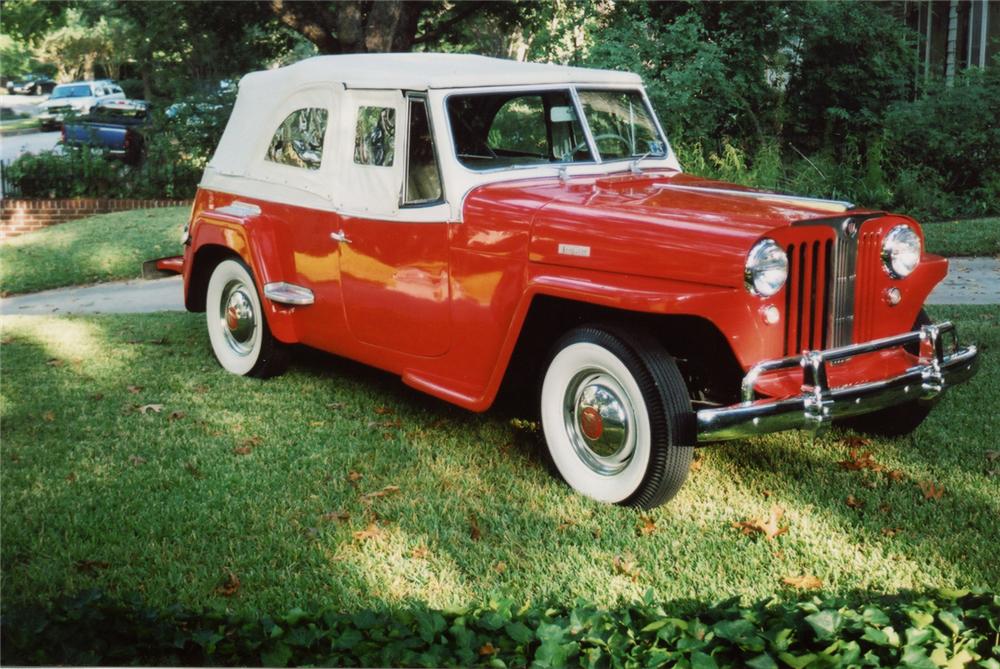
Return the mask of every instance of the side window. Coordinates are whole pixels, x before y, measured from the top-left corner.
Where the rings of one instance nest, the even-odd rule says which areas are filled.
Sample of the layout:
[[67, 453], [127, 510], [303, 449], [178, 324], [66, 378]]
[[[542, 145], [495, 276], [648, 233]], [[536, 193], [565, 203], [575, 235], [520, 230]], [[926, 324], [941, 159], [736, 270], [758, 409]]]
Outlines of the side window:
[[441, 181], [436, 158], [436, 154], [425, 101], [421, 99], [410, 99], [409, 104], [408, 151], [407, 155], [405, 189], [403, 201], [404, 205], [423, 204], [440, 200], [442, 196]]
[[394, 161], [395, 131], [395, 108], [365, 106], [359, 109], [356, 130], [354, 157], [354, 162], [362, 165], [385, 166], [392, 166]]
[[548, 159], [548, 142], [544, 103], [541, 96], [524, 96], [509, 100], [497, 111], [489, 130], [487, 141], [490, 148], [503, 154]]
[[292, 112], [281, 124], [273, 136], [267, 151], [266, 160], [277, 163], [312, 170], [320, 169], [323, 153], [323, 144], [328, 118], [328, 110], [319, 108], [304, 108]]

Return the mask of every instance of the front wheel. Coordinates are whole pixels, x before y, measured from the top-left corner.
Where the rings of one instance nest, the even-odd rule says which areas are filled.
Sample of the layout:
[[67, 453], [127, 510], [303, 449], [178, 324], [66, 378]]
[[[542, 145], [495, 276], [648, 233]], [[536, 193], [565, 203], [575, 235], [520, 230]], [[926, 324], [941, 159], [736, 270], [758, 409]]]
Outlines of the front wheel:
[[206, 299], [206, 318], [208, 334], [216, 357], [224, 369], [235, 374], [265, 378], [283, 373], [288, 361], [288, 351], [286, 346], [274, 338], [268, 327], [253, 277], [245, 264], [237, 259], [228, 259], [218, 264], [213, 271], [208, 284]]
[[661, 505], [676, 494], [688, 475], [696, 437], [694, 416], [684, 381], [674, 361], [653, 338], [612, 327], [588, 326], [572, 330], [557, 342], [544, 375], [540, 397], [541, 419], [551, 463], [563, 479], [578, 492], [600, 501], [648, 509]]

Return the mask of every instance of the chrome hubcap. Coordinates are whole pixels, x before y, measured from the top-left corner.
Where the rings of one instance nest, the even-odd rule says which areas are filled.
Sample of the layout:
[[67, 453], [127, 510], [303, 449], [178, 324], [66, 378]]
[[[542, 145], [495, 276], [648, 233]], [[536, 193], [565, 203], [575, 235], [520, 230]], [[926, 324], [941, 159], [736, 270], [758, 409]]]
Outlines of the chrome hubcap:
[[564, 418], [567, 435], [579, 459], [596, 473], [609, 476], [621, 472], [629, 463], [635, 451], [634, 411], [627, 394], [618, 381], [604, 370], [588, 369], [576, 374], [567, 387], [564, 404]]
[[224, 288], [220, 302], [220, 312], [221, 328], [225, 339], [230, 348], [239, 355], [247, 355], [252, 351], [256, 324], [256, 316], [254, 312], [253, 303], [249, 295], [249, 288], [240, 281], [232, 281]]

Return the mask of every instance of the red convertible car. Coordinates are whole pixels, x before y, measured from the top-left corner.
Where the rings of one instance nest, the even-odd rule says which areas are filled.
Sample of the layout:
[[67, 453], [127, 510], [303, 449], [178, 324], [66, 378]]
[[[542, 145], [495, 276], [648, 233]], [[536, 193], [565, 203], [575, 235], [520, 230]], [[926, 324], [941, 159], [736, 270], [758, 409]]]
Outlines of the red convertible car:
[[230, 121], [201, 183], [184, 238], [184, 257], [159, 261], [159, 267], [183, 271], [187, 309], [205, 312], [209, 339], [221, 366], [235, 374], [266, 377], [283, 371], [289, 344], [303, 344], [388, 370], [416, 389], [474, 411], [488, 410], [503, 384], [536, 398], [550, 462], [572, 488], [601, 501], [650, 508], [670, 499], [685, 481], [695, 446], [788, 429], [819, 431], [838, 421], [869, 432], [898, 435], [914, 430], [943, 391], [976, 373], [977, 349], [959, 345], [953, 324], [930, 322], [922, 308], [930, 290], [946, 275], [947, 260], [924, 252], [921, 227], [907, 216], [859, 208], [849, 203], [763, 192], [684, 173], [635, 74], [446, 54], [380, 54], [318, 57], [244, 77]]

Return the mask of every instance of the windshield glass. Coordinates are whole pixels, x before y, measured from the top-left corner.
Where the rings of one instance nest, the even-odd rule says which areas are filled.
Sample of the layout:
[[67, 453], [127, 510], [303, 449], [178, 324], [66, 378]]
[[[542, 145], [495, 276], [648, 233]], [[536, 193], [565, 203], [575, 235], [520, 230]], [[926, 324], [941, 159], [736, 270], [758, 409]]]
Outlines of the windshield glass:
[[87, 97], [91, 96], [91, 90], [89, 85], [69, 85], [67, 86], [57, 86], [53, 91], [51, 98], [70, 98]]
[[666, 144], [661, 137], [639, 91], [578, 90], [584, 114], [602, 160], [630, 159], [643, 156], [662, 157], [666, 155]]
[[449, 96], [447, 105], [450, 124], [458, 159], [466, 167], [479, 170], [593, 161], [586, 140], [568, 90], [513, 92], [460, 95]]

